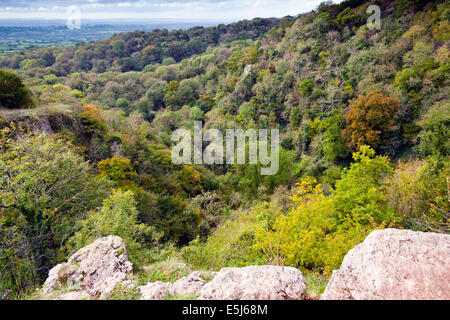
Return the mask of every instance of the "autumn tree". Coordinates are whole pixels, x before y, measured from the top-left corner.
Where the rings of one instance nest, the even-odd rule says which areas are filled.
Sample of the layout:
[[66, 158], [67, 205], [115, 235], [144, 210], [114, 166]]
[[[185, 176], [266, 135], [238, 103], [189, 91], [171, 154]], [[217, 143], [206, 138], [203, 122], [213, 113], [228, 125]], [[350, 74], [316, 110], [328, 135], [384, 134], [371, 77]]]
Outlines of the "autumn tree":
[[378, 147], [383, 144], [383, 137], [388, 132], [392, 130], [396, 123], [394, 116], [400, 106], [400, 101], [396, 98], [387, 97], [377, 91], [373, 91], [365, 95], [360, 97], [351, 103], [351, 107], [346, 116], [346, 128], [342, 131], [342, 136], [346, 146], [351, 151], [356, 151], [363, 145], [369, 145], [376, 149]]
[[132, 167], [130, 159], [117, 157], [112, 157], [114, 158], [107, 159], [100, 161], [97, 165], [101, 176], [106, 176], [109, 180], [117, 182], [120, 185], [127, 182], [127, 181], [131, 181], [137, 177], [137, 173], [135, 171]]

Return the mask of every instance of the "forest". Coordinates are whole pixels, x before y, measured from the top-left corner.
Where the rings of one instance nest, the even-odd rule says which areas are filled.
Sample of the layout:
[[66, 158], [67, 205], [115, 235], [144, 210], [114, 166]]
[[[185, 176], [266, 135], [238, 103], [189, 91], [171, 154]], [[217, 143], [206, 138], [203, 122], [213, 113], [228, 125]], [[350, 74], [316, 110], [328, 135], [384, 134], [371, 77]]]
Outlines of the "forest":
[[[392, 228], [449, 233], [450, 201], [450, 112], [449, 89], [450, 52], [450, 5], [449, 1], [375, 0], [382, 12], [381, 29], [368, 28], [368, 1], [349, 0], [336, 4], [324, 2], [313, 11], [293, 17], [248, 20], [215, 27], [174, 30], [135, 31], [69, 47], [50, 47], [17, 52], [0, 58], [0, 294], [9, 289], [15, 298], [29, 298], [43, 284], [49, 269], [95, 239], [112, 234], [123, 238], [140, 282], [173, 280], [180, 277], [179, 263], [185, 263], [193, 269], [217, 271], [223, 267], [269, 264], [293, 266], [304, 272], [310, 296], [319, 296], [333, 270], [339, 267], [345, 254], [375, 229]], [[202, 121], [204, 129], [280, 129], [279, 171], [275, 175], [261, 176], [261, 164], [174, 165], [171, 158], [171, 133], [180, 128], [193, 131], [195, 121]]]

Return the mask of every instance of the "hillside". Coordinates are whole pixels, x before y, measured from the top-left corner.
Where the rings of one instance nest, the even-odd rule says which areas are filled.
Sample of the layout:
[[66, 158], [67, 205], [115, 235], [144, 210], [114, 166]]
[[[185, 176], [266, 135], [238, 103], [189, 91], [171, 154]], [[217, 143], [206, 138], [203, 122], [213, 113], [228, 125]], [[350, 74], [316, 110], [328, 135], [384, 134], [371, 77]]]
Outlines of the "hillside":
[[[345, 254], [375, 229], [392, 228], [448, 233], [449, 199], [450, 104], [449, 99], [450, 5], [445, 1], [375, 1], [382, 11], [381, 29], [367, 27], [369, 1], [349, 0], [336, 5], [323, 3], [313, 12], [281, 19], [258, 19], [208, 28], [194, 28], [184, 31], [131, 32], [69, 48], [43, 48], [0, 58], [0, 67], [18, 74], [30, 92], [25, 110], [0, 91], [0, 111], [0, 261], [8, 270], [0, 275], [0, 292], [10, 288], [20, 298], [41, 284], [52, 267], [95, 239], [113, 234], [123, 238], [137, 272], [148, 281], [172, 279], [180, 262], [196, 269], [216, 271], [221, 268], [263, 264], [285, 265], [299, 268], [320, 291], [333, 270], [339, 267]], [[172, 134], [178, 128], [194, 131], [194, 121], [200, 121], [205, 129], [280, 129], [279, 171], [274, 175], [261, 176], [261, 164], [174, 165], [171, 158]]]

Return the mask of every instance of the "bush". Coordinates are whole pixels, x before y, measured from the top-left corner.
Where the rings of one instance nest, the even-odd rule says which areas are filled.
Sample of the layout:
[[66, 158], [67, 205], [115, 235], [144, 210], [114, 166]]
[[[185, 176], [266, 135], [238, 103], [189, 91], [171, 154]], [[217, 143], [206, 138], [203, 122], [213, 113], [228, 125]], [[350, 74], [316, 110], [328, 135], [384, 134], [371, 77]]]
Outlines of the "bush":
[[35, 102], [33, 97], [31, 93], [25, 86], [22, 81], [17, 74], [4, 70], [0, 70], [0, 108], [15, 109], [31, 108], [35, 106]]
[[262, 264], [266, 263], [260, 249], [253, 247], [254, 243], [254, 225], [256, 222], [254, 212], [238, 212], [234, 217], [230, 217], [228, 220], [218, 227], [216, 231], [210, 236], [206, 242], [202, 242], [199, 237], [192, 241], [187, 247], [183, 248], [183, 258], [187, 263], [196, 268], [207, 270], [219, 270], [224, 267], [241, 267], [249, 265]]
[[426, 113], [419, 122], [419, 125], [422, 129], [418, 136], [419, 145], [418, 146], [420, 153], [425, 156], [430, 155], [439, 155], [448, 156], [450, 152], [450, 102], [447, 100], [444, 101], [436, 102]]
[[115, 190], [108, 198], [103, 201], [103, 205], [98, 211], [94, 211], [88, 214], [87, 218], [79, 223], [78, 230], [72, 238], [68, 242], [68, 247], [71, 253], [89, 244], [99, 238], [111, 235], [115, 235], [124, 239], [129, 256], [130, 261], [139, 268], [145, 263], [146, 256], [145, 251], [142, 245], [145, 242], [151, 243], [153, 229], [145, 224], [138, 223], [137, 218], [138, 212], [136, 208], [136, 203], [133, 192], [127, 191]]
[[8, 288], [15, 290], [15, 294], [24, 294], [34, 283], [47, 277], [48, 270], [59, 261], [58, 250], [64, 241], [73, 231], [75, 221], [84, 215], [86, 211], [95, 208], [109, 190], [109, 183], [104, 179], [95, 177], [89, 164], [79, 155], [72, 151], [67, 144], [46, 134], [32, 135], [23, 135], [14, 139], [10, 137], [11, 129], [0, 130], [0, 208], [0, 238], [1, 282], [0, 287], [6, 284]]
[[427, 231], [445, 233], [450, 233], [449, 221], [450, 216], [449, 195], [450, 160], [440, 157], [430, 157], [424, 161], [415, 160], [408, 162], [400, 162], [397, 166], [394, 174], [389, 181], [389, 204], [402, 216], [398, 226], [418, 231]]
[[366, 237], [372, 230], [391, 226], [397, 219], [394, 209], [387, 207], [386, 185], [384, 180], [392, 171], [387, 157], [374, 157], [374, 150], [364, 145], [360, 151], [353, 155], [355, 161], [350, 168], [343, 171], [341, 179], [336, 182], [336, 190], [332, 190], [331, 196], [324, 196], [321, 186], [314, 178], [307, 177], [297, 184], [297, 191], [291, 199], [295, 204], [293, 209], [288, 214], [277, 217], [272, 227], [258, 228], [256, 234], [256, 247], [261, 248], [270, 262], [281, 265], [290, 265], [298, 267], [304, 270], [315, 270], [324, 272], [328, 274], [334, 269], [338, 268], [347, 252]]

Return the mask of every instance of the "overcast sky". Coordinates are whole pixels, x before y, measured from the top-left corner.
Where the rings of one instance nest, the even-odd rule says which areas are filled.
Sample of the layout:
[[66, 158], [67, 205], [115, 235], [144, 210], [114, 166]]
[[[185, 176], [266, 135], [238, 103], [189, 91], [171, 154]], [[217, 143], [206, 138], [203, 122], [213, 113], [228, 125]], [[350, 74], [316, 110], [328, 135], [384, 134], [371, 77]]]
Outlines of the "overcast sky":
[[210, 20], [235, 21], [243, 19], [250, 19], [256, 17], [280, 17], [288, 15], [295, 15], [313, 10], [324, 0], [198, 0], [164, 0], [74, 0], [70, 1], [56, 0], [0, 0], [0, 19], [20, 18], [59, 19], [67, 19], [70, 6], [77, 5], [80, 9], [82, 19], [147, 19]]

